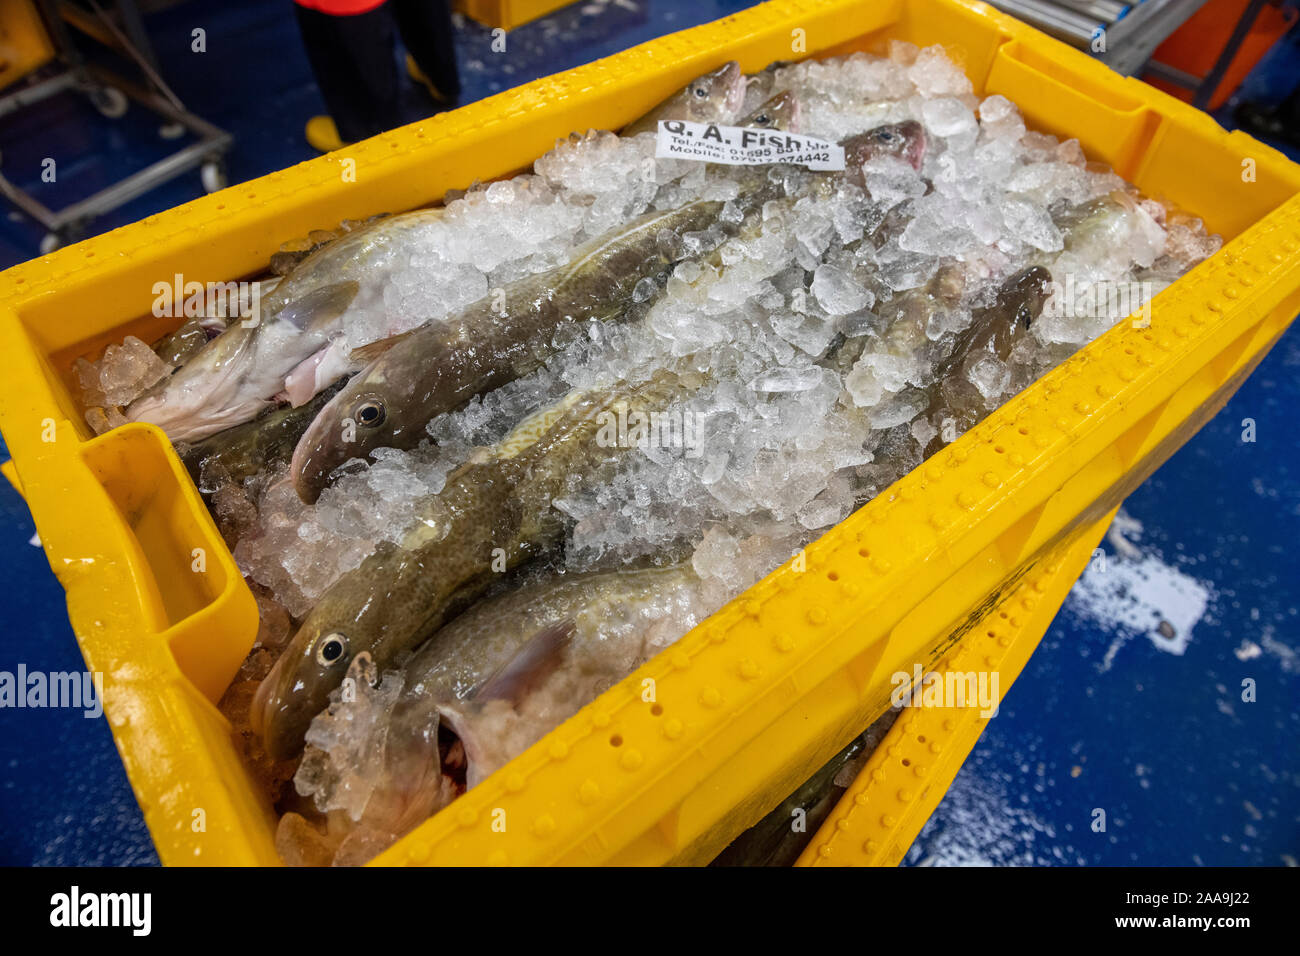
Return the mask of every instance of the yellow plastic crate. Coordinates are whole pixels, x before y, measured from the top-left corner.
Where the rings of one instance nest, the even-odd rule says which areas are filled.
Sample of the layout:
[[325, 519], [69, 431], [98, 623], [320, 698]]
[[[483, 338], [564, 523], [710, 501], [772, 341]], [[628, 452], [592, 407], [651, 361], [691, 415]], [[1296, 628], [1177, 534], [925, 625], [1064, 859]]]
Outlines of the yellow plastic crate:
[[[0, 384], [0, 424], [52, 567], [67, 591], [69, 615], [89, 667], [106, 674], [106, 715], [161, 857], [165, 863], [275, 863], [273, 812], [241, 763], [214, 704], [255, 637], [256, 607], [201, 500], [160, 430], [138, 423], [92, 438], [73, 397], [71, 362], [131, 333], [149, 341], [167, 322], [149, 316], [153, 282], [176, 273], [203, 283], [260, 272], [283, 239], [350, 218], [426, 205], [451, 188], [516, 173], [572, 129], [621, 126], [697, 75], [732, 57], [752, 71], [773, 60], [882, 49], [889, 39], [942, 44], [963, 62], [978, 92], [1011, 97], [1033, 127], [1070, 137], [1146, 191], [1193, 211], [1229, 240], [1223, 250], [1156, 298], [1149, 329], [1119, 325], [820, 539], [807, 551], [805, 571], [782, 567], [379, 858], [388, 864], [702, 863], [768, 810], [886, 708], [893, 673], [940, 661], [967, 632], [981, 633], [988, 613], [1028, 584], [1062, 594], [1079, 569], [1074, 546], [1227, 400], [1300, 308], [1300, 168], [1245, 135], [1225, 132], [1204, 115], [981, 4], [947, 0], [776, 0], [727, 19], [667, 37], [202, 199], [0, 274], [0, 342], [10, 373]], [[937, 766], [931, 786], [866, 791], [866, 806], [885, 799], [870, 861], [891, 863], [955, 771]], [[657, 682], [657, 707], [641, 702], [641, 680]], [[194, 548], [207, 551], [206, 572], [190, 570]], [[491, 827], [496, 810], [507, 814], [504, 833]], [[954, 721], [955, 747], [971, 729]]]
[[[976, 707], [905, 709], [794, 865], [798, 866], [897, 866], [936, 807], [990, 720]], [[1086, 567], [1118, 508], [1099, 521], [1084, 527], [1045, 556], [1035, 560], [1017, 588], [987, 612], [945, 658], [929, 669], [937, 674], [982, 672], [998, 675], [999, 704], [1037, 646], [1077, 578]]]
[[560, 9], [576, 0], [456, 0], [455, 9], [478, 22], [490, 27], [510, 30]]

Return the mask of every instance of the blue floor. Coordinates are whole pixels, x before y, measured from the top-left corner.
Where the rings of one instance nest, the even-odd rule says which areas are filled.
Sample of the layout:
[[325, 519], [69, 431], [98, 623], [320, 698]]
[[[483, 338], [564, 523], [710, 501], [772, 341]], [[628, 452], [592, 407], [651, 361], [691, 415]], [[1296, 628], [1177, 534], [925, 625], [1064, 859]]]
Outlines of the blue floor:
[[[1087, 865], [1295, 865], [1300, 855], [1300, 749], [1297, 745], [1300, 692], [1300, 558], [1293, 546], [1300, 536], [1300, 446], [1291, 421], [1300, 398], [1300, 322], [1290, 329], [1225, 409], [1126, 501], [1123, 513], [1141, 523], [1139, 561], [1124, 561], [1109, 540], [1070, 597], [907, 857], [907, 862]], [[1155, 631], [1162, 617], [1191, 639], [1179, 655]], [[1241, 441], [1246, 417], [1256, 421], [1256, 442]], [[1091, 829], [1097, 808], [1106, 811], [1106, 832]], [[1255, 703], [1241, 700], [1246, 678], [1255, 682]]]
[[[1300, 447], [1292, 424], [1300, 396], [1300, 331], [1290, 330], [1226, 409], [1127, 501], [1125, 511], [1143, 530], [1127, 535], [1140, 557], [1123, 559], [1108, 542], [1105, 570], [1097, 562], [1076, 589], [907, 858], [910, 864], [1280, 864], [1300, 857], [1300, 765], [1296, 705], [1300, 697], [1300, 626], [1296, 604], [1300, 561], [1288, 546], [1300, 538]], [[300, 132], [307, 117], [322, 110], [288, 4], [192, 0], [148, 18], [163, 70], [189, 107], [235, 135], [229, 175], [234, 183], [311, 158]], [[149, 864], [157, 860], [104, 721], [84, 719], [77, 710], [3, 710], [0, 722], [0, 864]], [[456, 36], [467, 101], [748, 6], [739, 0], [616, 0], [579, 4], [508, 34], [508, 55], [492, 54], [488, 30], [466, 22]], [[70, 96], [0, 127], [5, 172], [54, 208], [75, 201], [152, 160], [165, 150], [148, 118], [133, 112], [114, 124]], [[0, 670], [75, 671], [83, 666], [64, 612], [63, 595], [40, 549], [29, 543], [35, 528], [17, 493], [0, 482], [0, 570], [10, 584], [3, 607], [9, 636]], [[201, 194], [194, 173], [156, 190], [94, 225], [96, 230], [118, 227]], [[0, 267], [32, 257], [43, 232], [33, 222], [0, 216]], [[1153, 633], [1160, 617], [1176, 623], [1184, 648]], [[58, 182], [41, 184], [40, 163], [48, 155], [58, 162]], [[207, 30], [207, 53], [189, 53], [191, 29]], [[1241, 701], [1242, 679], [1256, 681], [1257, 702]], [[1256, 442], [1240, 440], [1245, 417], [1256, 422]], [[1090, 829], [1098, 808], [1106, 811], [1106, 832]]]

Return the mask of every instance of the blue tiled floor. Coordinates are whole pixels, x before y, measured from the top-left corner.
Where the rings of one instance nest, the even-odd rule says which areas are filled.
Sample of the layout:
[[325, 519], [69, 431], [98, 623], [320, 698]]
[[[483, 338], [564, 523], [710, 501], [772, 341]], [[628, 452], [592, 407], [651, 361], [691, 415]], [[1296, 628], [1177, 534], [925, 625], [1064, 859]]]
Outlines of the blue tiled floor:
[[[1150, 579], [1126, 576], [1140, 605], [1169, 613], [1188, 603], [1167, 589], [1171, 581], [1209, 599], [1182, 656], [1158, 649], [1142, 629], [1120, 627], [1088, 591], [1077, 586], [908, 856], [908, 861], [1127, 865], [1281, 865], [1300, 856], [1298, 805], [1300, 666], [1300, 558], [1293, 547], [1300, 534], [1300, 443], [1291, 423], [1300, 394], [1300, 323], [1290, 329], [1228, 405], [1126, 502], [1124, 511], [1145, 527], [1137, 546], [1160, 562]], [[1125, 572], [1112, 544], [1105, 543], [1106, 563], [1089, 569], [1095, 583]], [[1241, 701], [1243, 679], [1256, 682], [1256, 703]], [[1108, 814], [1104, 834], [1090, 828], [1097, 807]], [[1255, 420], [1256, 442], [1243, 443], [1243, 419]]]
[[[1300, 402], [1299, 326], [1289, 331], [1229, 406], [1130, 499], [1125, 509], [1146, 528], [1137, 544], [1173, 578], [1190, 581], [1208, 602], [1181, 657], [1163, 651], [1141, 634], [1116, 625], [1087, 593], [1077, 588], [909, 856], [911, 863], [1277, 864], [1300, 852], [1296, 794], [1300, 749], [1295, 747], [1300, 671], [1296, 598], [1300, 564], [1290, 546], [1300, 538], [1300, 485], [1293, 410]], [[287, 3], [190, 0], [150, 18], [149, 25], [164, 71], [187, 106], [236, 135], [230, 180], [251, 178], [311, 157], [300, 135], [303, 121], [321, 108]], [[69, 710], [4, 710], [0, 717], [0, 863], [149, 863], [157, 861], [105, 723]], [[739, 0], [617, 0], [599, 5], [582, 3], [509, 34], [509, 55], [492, 54], [488, 31], [470, 22], [456, 36], [468, 100], [748, 6]], [[163, 148], [147, 118], [134, 113], [114, 124], [71, 96], [0, 128], [5, 172], [55, 207], [75, 200], [155, 158]], [[0, 669], [74, 670], [82, 666], [57, 584], [40, 549], [28, 543], [35, 529], [22, 502], [7, 484], [0, 484], [0, 569], [9, 585], [3, 605], [7, 627]], [[197, 173], [158, 189], [96, 224], [101, 229], [119, 226], [200, 195]], [[0, 266], [33, 256], [42, 230], [14, 217], [0, 221]], [[39, 184], [40, 160], [48, 155], [58, 161], [58, 183]], [[1238, 685], [1244, 676], [1258, 681], [1258, 702], [1241, 704]], [[209, 34], [206, 54], [189, 53], [190, 32], [199, 26]], [[1088, 826], [1097, 807], [1108, 811], [1107, 833], [1095, 834]], [[1257, 442], [1241, 442], [1242, 419], [1256, 420]], [[1169, 596], [1134, 594], [1162, 609]]]

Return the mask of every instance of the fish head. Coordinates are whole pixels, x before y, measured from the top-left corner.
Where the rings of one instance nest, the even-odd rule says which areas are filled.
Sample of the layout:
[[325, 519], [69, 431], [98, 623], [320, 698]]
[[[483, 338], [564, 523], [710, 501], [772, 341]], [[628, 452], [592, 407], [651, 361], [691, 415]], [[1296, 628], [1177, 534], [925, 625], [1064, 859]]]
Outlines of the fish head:
[[915, 169], [920, 170], [926, 150], [927, 142], [924, 129], [915, 119], [901, 122], [882, 125], [850, 138], [843, 143], [846, 156], [846, 165], [852, 169], [859, 169], [868, 161], [884, 156], [893, 156], [905, 161]]
[[737, 61], [729, 61], [717, 69], [699, 77], [684, 88], [683, 93], [686, 118], [695, 122], [715, 123], [726, 122], [735, 117], [743, 105], [746, 80]]
[[1052, 277], [1050, 271], [1042, 265], [1034, 265], [1017, 272], [1004, 282], [998, 293], [998, 306], [1007, 312], [1012, 326], [1022, 325], [1027, 329], [1034, 318], [1039, 315], [1052, 291]]
[[248, 391], [243, 387], [248, 369], [255, 360], [255, 329], [237, 322], [202, 346], [182, 367], [131, 402], [123, 412], [129, 421], [150, 423], [161, 427], [172, 441], [196, 441], [250, 419], [268, 405], [267, 396]]
[[315, 717], [328, 707], [331, 692], [340, 686], [357, 656], [365, 652], [374, 654], [382, 628], [378, 622], [367, 621], [366, 609], [382, 596], [374, 595], [359, 604], [355, 601], [357, 589], [346, 576], [326, 593], [309, 614], [288, 646], [259, 686], [250, 708], [250, 725], [261, 736], [266, 752], [275, 759], [287, 759], [302, 751], [306, 731]]
[[[463, 789], [463, 761], [443, 772], [444, 738], [433, 696], [420, 687], [393, 685], [392, 672], [382, 675], [366, 653], [356, 655], [346, 675], [356, 692], [334, 702], [313, 719], [298, 774], [300, 796], [314, 798], [318, 810], [330, 814], [328, 834], [334, 849], [334, 865], [369, 860], [451, 802]], [[338, 813], [337, 785], [356, 773], [359, 763], [367, 765], [367, 797], [348, 812]]]
[[799, 100], [791, 91], [785, 91], [769, 99], [753, 112], [736, 123], [740, 126], [798, 132], [801, 121], [801, 114]]
[[196, 441], [256, 417], [283, 388], [285, 375], [306, 358], [326, 344], [341, 325], [343, 315], [359, 291], [359, 282], [352, 280], [314, 287], [289, 299], [279, 286], [255, 313], [231, 324], [200, 348], [180, 369], [131, 403], [124, 413], [129, 420], [147, 422], [160, 426], [172, 441]]
[[290, 477], [301, 499], [310, 505], [330, 483], [333, 470], [351, 459], [366, 459], [371, 452], [380, 447], [413, 447], [423, 437], [429, 416], [421, 413], [424, 403], [419, 389], [420, 376], [401, 371], [401, 358], [390, 353], [381, 356], [356, 376], [324, 406], [298, 441], [291, 460]]

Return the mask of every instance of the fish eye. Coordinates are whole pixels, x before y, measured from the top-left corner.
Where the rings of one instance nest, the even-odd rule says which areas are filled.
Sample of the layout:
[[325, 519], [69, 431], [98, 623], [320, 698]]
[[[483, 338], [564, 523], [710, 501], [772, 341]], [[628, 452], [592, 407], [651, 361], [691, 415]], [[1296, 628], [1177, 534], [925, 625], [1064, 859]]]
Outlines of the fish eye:
[[768, 125], [771, 121], [771, 117], [766, 113], [762, 113], [755, 117], [755, 125]]
[[704, 87], [700, 86], [697, 86], [693, 88], [694, 95], [698, 98], [702, 99], [708, 96], [707, 90]]
[[878, 129], [874, 134], [877, 141], [886, 144], [891, 144], [896, 141], [898, 134], [892, 130], [884, 129]]
[[385, 420], [385, 410], [382, 402], [372, 399], [364, 402], [358, 406], [354, 416], [357, 423], [365, 427], [377, 427]]
[[332, 632], [323, 636], [318, 642], [315, 657], [322, 666], [329, 666], [341, 660], [346, 656], [348, 648], [348, 640], [344, 634], [337, 632]]

